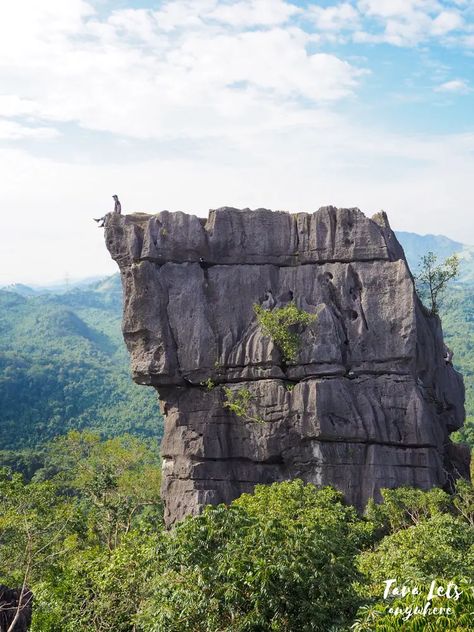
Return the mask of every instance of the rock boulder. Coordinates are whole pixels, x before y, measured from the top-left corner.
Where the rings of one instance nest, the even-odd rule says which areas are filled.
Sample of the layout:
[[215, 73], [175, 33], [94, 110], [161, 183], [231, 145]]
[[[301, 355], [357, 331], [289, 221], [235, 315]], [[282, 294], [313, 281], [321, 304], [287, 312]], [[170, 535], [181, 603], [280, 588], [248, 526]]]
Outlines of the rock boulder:
[[[325, 207], [312, 214], [226, 208], [211, 211], [207, 220], [181, 213], [109, 215], [106, 222], [106, 245], [121, 270], [124, 293], [123, 333], [131, 358], [134, 380], [157, 388], [166, 423], [162, 446], [164, 499], [167, 525], [201, 510], [206, 503], [228, 502], [257, 485], [297, 477], [319, 485], [332, 484], [343, 491], [348, 501], [362, 509], [370, 497], [380, 498], [380, 488], [410, 485], [425, 489], [435, 486], [449, 488], [456, 477], [468, 474], [468, 459], [462, 448], [451, 443], [448, 435], [464, 422], [464, 391], [462, 377], [445, 361], [441, 322], [421, 305], [402, 250], [383, 212], [369, 219], [360, 210]], [[309, 326], [296, 328], [300, 346], [296, 360], [289, 362], [257, 322], [253, 305], [262, 304], [269, 290], [275, 300], [274, 310], [293, 302], [316, 318]], [[238, 397], [244, 390], [249, 393], [248, 411], [240, 416], [224, 405], [230, 397]]]

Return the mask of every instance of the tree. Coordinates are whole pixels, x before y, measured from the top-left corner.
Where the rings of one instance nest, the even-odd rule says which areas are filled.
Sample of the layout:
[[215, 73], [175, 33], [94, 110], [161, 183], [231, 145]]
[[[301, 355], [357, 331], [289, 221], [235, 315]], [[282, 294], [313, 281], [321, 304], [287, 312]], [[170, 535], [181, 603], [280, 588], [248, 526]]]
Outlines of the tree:
[[415, 277], [417, 288], [422, 300], [429, 301], [431, 314], [438, 314], [440, 301], [446, 289], [449, 282], [457, 277], [459, 273], [459, 259], [457, 255], [453, 255], [440, 264], [437, 263], [437, 255], [430, 251], [420, 259], [419, 272]]
[[[451, 497], [438, 487], [427, 491], [409, 487], [400, 487], [395, 489], [384, 488], [380, 491], [384, 502], [379, 504], [370, 499], [366, 509], [366, 517], [373, 522], [377, 530], [383, 534], [389, 534], [417, 524], [421, 521], [449, 510], [451, 502]], [[471, 489], [473, 488], [466, 482]]]
[[360, 568], [369, 578], [371, 584], [379, 591], [383, 581], [390, 577], [424, 580], [433, 577], [442, 577], [449, 578], [454, 575], [470, 577], [474, 576], [474, 529], [463, 520], [448, 513], [441, 513], [421, 521], [415, 525], [398, 531], [383, 538], [374, 551], [365, 551], [360, 558]]
[[33, 597], [31, 592], [23, 586], [21, 589], [12, 589], [0, 584], [0, 630], [3, 632], [27, 632], [31, 623], [32, 608], [33, 604]]
[[453, 505], [458, 515], [462, 517], [470, 526], [472, 528], [474, 528], [474, 488], [471, 482], [464, 479], [459, 479], [456, 483], [455, 494], [453, 497]]
[[78, 498], [87, 515], [88, 530], [97, 538], [99, 543], [111, 550], [117, 546], [122, 536], [126, 534], [147, 515], [151, 523], [157, 524], [161, 523], [162, 505], [160, 495], [161, 471], [158, 447], [154, 442], [147, 442], [127, 434], [104, 441], [95, 433], [86, 430], [82, 432], [73, 431], [51, 442], [45, 468], [36, 474], [36, 478], [46, 475], [54, 481], [61, 493]]
[[[445, 613], [432, 615], [424, 614], [423, 610], [427, 604], [427, 594], [431, 585], [428, 581], [424, 587], [418, 586], [421, 590], [419, 594], [409, 594], [401, 598], [392, 598], [361, 607], [351, 628], [352, 632], [472, 632], [472, 612], [474, 612], [474, 595], [472, 582], [463, 578], [459, 579], [454, 575], [450, 577], [450, 581], [455, 583], [460, 594], [458, 599], [442, 597], [437, 598], [431, 602], [428, 607], [450, 609], [449, 615]], [[434, 581], [436, 586], [446, 586], [450, 583], [439, 579]], [[411, 584], [411, 588], [415, 588], [415, 584]]]
[[245, 388], [240, 388], [234, 392], [231, 388], [224, 386], [223, 389], [225, 397], [224, 406], [230, 410], [239, 417], [246, 421], [256, 423], [264, 423], [264, 419], [259, 415], [252, 415], [251, 410], [251, 404], [255, 398], [249, 390]]
[[[355, 632], [376, 630], [390, 632], [398, 630], [439, 632], [443, 631], [466, 632], [472, 630], [472, 614], [474, 607], [474, 593], [471, 579], [474, 573], [474, 561], [473, 496], [472, 485], [466, 481], [459, 481], [453, 500], [440, 490], [434, 489], [427, 492], [406, 488], [398, 490], [383, 490], [384, 502], [379, 508], [371, 507], [369, 513], [378, 525], [389, 526], [390, 532], [371, 550], [363, 551], [359, 557], [359, 567], [366, 580], [360, 584], [359, 590], [366, 603], [360, 608], [352, 627]], [[438, 587], [447, 588], [450, 584], [456, 586], [449, 594], [437, 593]], [[430, 608], [433, 613], [433, 607], [439, 610], [433, 614], [427, 613]], [[400, 592], [404, 586], [407, 592]], [[440, 614], [439, 608], [445, 608]]]
[[67, 558], [55, 574], [46, 576], [44, 581], [35, 586], [35, 602], [32, 632], [138, 632], [133, 620], [142, 602], [148, 595], [151, 578], [160, 572], [156, 562], [156, 552], [161, 533], [159, 528], [153, 533], [149, 530], [136, 529], [129, 532], [122, 538], [119, 545], [111, 551], [102, 546], [91, 546], [84, 549], [79, 548]]
[[0, 582], [10, 586], [21, 586], [19, 604], [23, 603], [29, 587], [34, 595], [32, 632], [130, 632], [134, 629], [132, 619], [149, 582], [148, 571], [154, 566], [156, 546], [162, 527], [162, 511], [159, 493], [161, 468], [156, 450], [145, 442], [127, 435], [102, 442], [99, 436], [86, 432], [72, 432], [49, 445], [45, 450], [45, 468], [36, 472], [34, 480], [26, 484], [20, 474], [4, 469], [0, 471]]
[[358, 578], [355, 561], [358, 550], [366, 535], [366, 523], [358, 517], [354, 509], [344, 504], [340, 493], [330, 488], [318, 489], [312, 485], [297, 480], [268, 486], [258, 485], [252, 495], [245, 494], [228, 506], [206, 507], [202, 515], [186, 519], [163, 537], [158, 553], [160, 572], [153, 580], [152, 594], [136, 618], [138, 629], [148, 632], [235, 632], [272, 630], [278, 632], [328, 631], [335, 625], [350, 622], [359, 601], [352, 583]]
[[69, 547], [68, 539], [71, 533], [74, 511], [72, 503], [57, 496], [53, 485], [48, 482], [25, 484], [21, 475], [12, 473], [5, 468], [1, 468], [0, 476], [0, 583], [19, 587], [16, 611], [7, 632], [12, 632], [24, 609], [28, 608], [32, 595], [30, 588], [50, 567], [55, 565], [59, 557], [66, 555]]

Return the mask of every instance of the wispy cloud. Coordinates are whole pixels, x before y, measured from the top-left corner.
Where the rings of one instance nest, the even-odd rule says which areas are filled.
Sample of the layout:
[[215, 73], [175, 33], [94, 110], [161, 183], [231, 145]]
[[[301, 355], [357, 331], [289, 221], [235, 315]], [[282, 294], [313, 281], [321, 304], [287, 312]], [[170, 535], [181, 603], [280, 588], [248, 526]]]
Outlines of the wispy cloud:
[[225, 4], [220, 2], [218, 5], [205, 16], [223, 23], [238, 27], [274, 26], [286, 23], [291, 17], [303, 12], [294, 5], [282, 0], [238, 0], [240, 1]]
[[455, 31], [462, 31], [469, 28], [469, 24], [465, 21], [462, 6], [459, 2], [446, 2], [442, 3], [435, 0], [359, 0], [356, 5], [364, 19], [364, 28], [357, 32], [354, 40], [360, 42], [386, 43], [398, 46], [412, 46], [433, 39], [443, 42], [443, 37]]
[[434, 88], [435, 92], [447, 93], [454, 94], [466, 94], [472, 91], [471, 89], [466, 81], [458, 79], [447, 81], [439, 85]]
[[360, 26], [360, 13], [352, 4], [345, 2], [326, 7], [309, 6], [307, 12], [307, 17], [313, 20], [316, 28], [322, 31], [336, 32], [341, 32], [355, 30]]
[[60, 135], [58, 131], [52, 127], [40, 126], [29, 126], [13, 121], [0, 118], [0, 140], [23, 140], [27, 139], [32, 140], [47, 140], [56, 138]]

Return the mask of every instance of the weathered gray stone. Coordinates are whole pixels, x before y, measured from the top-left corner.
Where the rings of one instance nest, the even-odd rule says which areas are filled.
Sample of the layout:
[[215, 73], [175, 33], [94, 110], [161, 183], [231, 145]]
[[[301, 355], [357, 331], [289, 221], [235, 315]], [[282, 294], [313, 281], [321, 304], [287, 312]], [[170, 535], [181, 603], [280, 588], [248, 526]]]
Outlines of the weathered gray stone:
[[[370, 497], [379, 498], [380, 488], [412, 485], [425, 489], [435, 486], [449, 487], [456, 476], [469, 474], [465, 451], [449, 442], [449, 433], [461, 426], [464, 419], [464, 390], [461, 376], [444, 359], [441, 323], [419, 303], [404, 254], [383, 212], [368, 220], [358, 209], [323, 208], [313, 214], [223, 209], [211, 211], [207, 221], [182, 213], [110, 215], [106, 222], [106, 244], [121, 270], [124, 290], [123, 334], [130, 353], [134, 380], [157, 387], [166, 421], [163, 443], [163, 494], [168, 524], [201, 510], [206, 503], [228, 502], [257, 484], [297, 477], [319, 484], [333, 484], [344, 492], [347, 500], [362, 508]], [[269, 289], [279, 308], [294, 300], [297, 306], [317, 316], [314, 322], [299, 331], [301, 346], [295, 362], [284, 362], [277, 347], [258, 325], [253, 306], [262, 302]], [[225, 406], [224, 387], [247, 389], [253, 395], [247, 417], [262, 417], [263, 424], [238, 417]], [[201, 384], [209, 379], [215, 386], [209, 390]]]

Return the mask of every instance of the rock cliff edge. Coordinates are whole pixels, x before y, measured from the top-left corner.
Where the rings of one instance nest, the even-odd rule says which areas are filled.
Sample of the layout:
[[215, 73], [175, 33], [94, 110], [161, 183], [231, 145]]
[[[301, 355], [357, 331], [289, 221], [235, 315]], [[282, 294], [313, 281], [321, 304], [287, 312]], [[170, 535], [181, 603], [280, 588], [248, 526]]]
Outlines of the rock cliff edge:
[[[157, 214], [109, 215], [106, 221], [106, 245], [121, 271], [124, 293], [123, 333], [131, 358], [134, 381], [157, 388], [166, 424], [162, 446], [165, 519], [168, 524], [201, 510], [206, 503], [229, 502], [258, 484], [298, 477], [319, 485], [331, 484], [343, 491], [347, 500], [361, 509], [370, 497], [378, 498], [380, 488], [409, 485], [425, 489], [435, 486], [449, 488], [456, 476], [468, 476], [468, 454], [448, 438], [464, 422], [464, 390], [462, 377], [445, 361], [441, 322], [421, 305], [402, 250], [383, 212], [369, 219], [360, 210], [325, 207], [312, 214], [226, 208], [211, 211], [207, 220], [183, 213], [163, 211]], [[295, 360], [286, 362], [278, 348], [257, 322], [254, 306], [263, 303], [270, 291], [277, 309], [291, 303], [317, 317], [309, 325], [296, 329], [301, 346]], [[241, 417], [223, 404], [248, 391], [248, 414]]]

